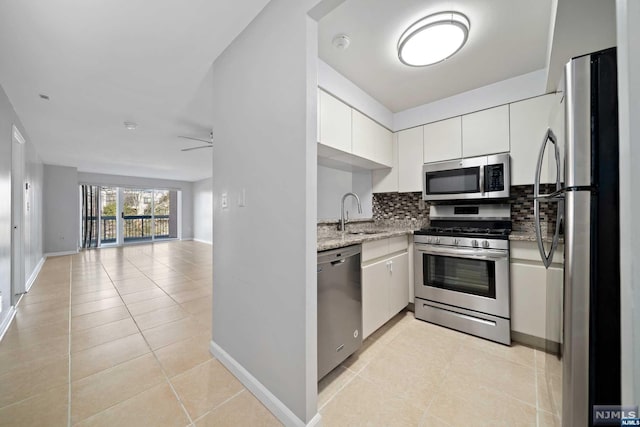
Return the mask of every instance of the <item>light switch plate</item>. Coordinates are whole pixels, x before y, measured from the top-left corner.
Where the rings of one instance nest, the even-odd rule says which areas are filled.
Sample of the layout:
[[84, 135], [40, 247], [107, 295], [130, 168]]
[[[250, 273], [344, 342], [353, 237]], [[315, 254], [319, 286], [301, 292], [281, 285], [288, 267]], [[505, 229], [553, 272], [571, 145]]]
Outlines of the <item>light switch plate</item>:
[[246, 207], [246, 189], [243, 188], [240, 192], [238, 198], [238, 206], [241, 207]]
[[221, 205], [222, 209], [224, 209], [228, 208], [228, 195], [226, 192], [221, 194]]

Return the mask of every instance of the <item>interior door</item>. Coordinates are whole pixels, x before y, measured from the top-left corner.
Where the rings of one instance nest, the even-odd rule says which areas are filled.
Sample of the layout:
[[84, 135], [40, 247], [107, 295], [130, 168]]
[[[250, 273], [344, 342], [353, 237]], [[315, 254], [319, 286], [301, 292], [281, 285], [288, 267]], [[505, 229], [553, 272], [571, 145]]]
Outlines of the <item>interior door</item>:
[[25, 211], [24, 204], [25, 200], [24, 193], [25, 189], [24, 176], [24, 146], [25, 140], [15, 126], [13, 127], [12, 150], [12, 196], [11, 194], [12, 215], [12, 305], [16, 304], [18, 296], [25, 292], [25, 268], [24, 245], [24, 215]]

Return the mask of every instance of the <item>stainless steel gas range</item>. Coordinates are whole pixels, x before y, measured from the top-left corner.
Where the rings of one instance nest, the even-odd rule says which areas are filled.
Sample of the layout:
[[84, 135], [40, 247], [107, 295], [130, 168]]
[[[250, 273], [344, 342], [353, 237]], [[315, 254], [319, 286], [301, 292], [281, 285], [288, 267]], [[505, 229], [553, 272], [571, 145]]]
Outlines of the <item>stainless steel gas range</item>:
[[431, 205], [430, 210], [431, 227], [414, 232], [415, 317], [430, 322], [505, 344], [510, 346], [510, 305], [509, 234], [511, 230], [510, 204], [480, 204], [476, 205]]

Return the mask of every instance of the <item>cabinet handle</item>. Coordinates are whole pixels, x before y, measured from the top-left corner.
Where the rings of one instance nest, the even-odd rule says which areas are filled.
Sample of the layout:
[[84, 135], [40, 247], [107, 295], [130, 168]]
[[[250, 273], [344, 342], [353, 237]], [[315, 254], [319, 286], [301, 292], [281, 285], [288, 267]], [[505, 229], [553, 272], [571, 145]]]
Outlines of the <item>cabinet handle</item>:
[[390, 272], [393, 273], [393, 261], [389, 261], [388, 263]]

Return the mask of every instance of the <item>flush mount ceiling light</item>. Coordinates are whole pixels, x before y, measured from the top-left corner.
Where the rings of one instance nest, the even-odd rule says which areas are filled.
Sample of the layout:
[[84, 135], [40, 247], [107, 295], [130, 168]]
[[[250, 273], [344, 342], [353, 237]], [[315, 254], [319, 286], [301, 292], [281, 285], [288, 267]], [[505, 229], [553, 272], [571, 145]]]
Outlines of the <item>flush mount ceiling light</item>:
[[125, 124], [124, 125], [127, 130], [135, 130], [137, 128], [137, 124], [133, 122], [129, 122], [127, 121], [123, 123]]
[[445, 60], [460, 50], [467, 40], [471, 21], [464, 15], [457, 12], [441, 12], [424, 17], [417, 21], [404, 31], [398, 42], [397, 50], [400, 61], [409, 66], [417, 67], [431, 65]]

